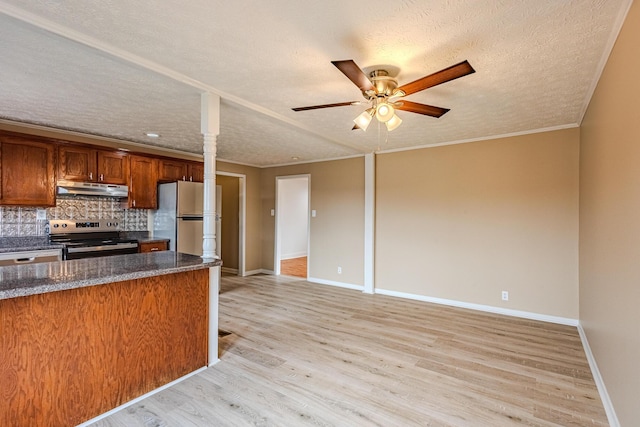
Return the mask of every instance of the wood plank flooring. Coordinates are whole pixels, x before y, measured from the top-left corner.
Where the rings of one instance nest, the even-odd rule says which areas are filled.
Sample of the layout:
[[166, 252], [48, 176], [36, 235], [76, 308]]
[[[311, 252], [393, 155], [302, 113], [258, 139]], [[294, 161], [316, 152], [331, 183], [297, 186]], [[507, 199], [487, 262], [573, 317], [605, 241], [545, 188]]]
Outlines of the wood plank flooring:
[[302, 257], [287, 259], [281, 261], [281, 269], [280, 273], [283, 275], [294, 276], [302, 278], [307, 278], [307, 256]]
[[220, 362], [203, 372], [94, 424], [98, 426], [393, 426], [607, 426], [606, 416], [592, 377], [576, 328], [478, 312], [309, 283], [289, 277], [255, 276], [246, 278], [223, 276], [220, 297], [220, 328], [232, 333], [220, 339]]

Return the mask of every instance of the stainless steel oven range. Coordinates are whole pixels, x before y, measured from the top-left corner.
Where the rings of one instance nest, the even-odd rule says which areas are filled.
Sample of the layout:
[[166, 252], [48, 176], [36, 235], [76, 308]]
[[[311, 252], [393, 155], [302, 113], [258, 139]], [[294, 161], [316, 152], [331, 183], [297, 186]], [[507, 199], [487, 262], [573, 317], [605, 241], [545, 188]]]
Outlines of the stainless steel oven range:
[[67, 260], [106, 256], [137, 253], [139, 245], [137, 240], [120, 238], [120, 225], [116, 220], [108, 219], [81, 219], [77, 220], [49, 220], [49, 239], [51, 243], [63, 244], [63, 259]]

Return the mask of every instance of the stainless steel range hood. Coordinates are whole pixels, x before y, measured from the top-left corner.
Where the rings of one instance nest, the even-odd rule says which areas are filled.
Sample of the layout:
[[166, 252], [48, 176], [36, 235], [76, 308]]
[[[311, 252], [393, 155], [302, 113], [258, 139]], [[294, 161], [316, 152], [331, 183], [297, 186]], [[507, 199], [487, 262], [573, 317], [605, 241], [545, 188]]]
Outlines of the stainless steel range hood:
[[57, 180], [57, 194], [62, 195], [85, 195], [105, 197], [124, 198], [128, 198], [128, 187], [125, 185], [119, 185], [88, 182], [77, 182], [65, 180]]

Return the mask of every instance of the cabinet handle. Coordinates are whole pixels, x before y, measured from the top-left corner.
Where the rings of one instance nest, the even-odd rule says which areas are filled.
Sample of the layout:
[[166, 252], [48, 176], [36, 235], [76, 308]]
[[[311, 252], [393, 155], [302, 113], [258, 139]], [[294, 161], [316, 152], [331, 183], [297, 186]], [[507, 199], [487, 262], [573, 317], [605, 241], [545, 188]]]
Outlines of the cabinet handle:
[[99, 179], [101, 182], [104, 181], [104, 175], [102, 174], [100, 174], [100, 178]]
[[193, 182], [193, 176], [190, 176], [189, 181]]
[[134, 199], [132, 202], [132, 206], [135, 207], [136, 206], [136, 202]]
[[183, 176], [182, 179], [184, 181], [186, 181], [186, 176]]
[[155, 247], [151, 248], [151, 251], [159, 251], [159, 248], [158, 247]]
[[91, 172], [89, 172], [89, 179], [92, 180], [93, 180], [93, 173]]

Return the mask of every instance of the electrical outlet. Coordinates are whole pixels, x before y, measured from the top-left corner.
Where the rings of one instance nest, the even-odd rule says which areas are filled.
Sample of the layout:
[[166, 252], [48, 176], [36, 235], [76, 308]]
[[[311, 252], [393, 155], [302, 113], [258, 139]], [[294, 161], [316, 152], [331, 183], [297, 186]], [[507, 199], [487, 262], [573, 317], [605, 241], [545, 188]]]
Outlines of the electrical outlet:
[[502, 300], [504, 301], [508, 301], [509, 299], [509, 292], [507, 291], [502, 291]]
[[339, 266], [337, 269], [337, 273], [340, 274], [342, 274], [342, 268]]

